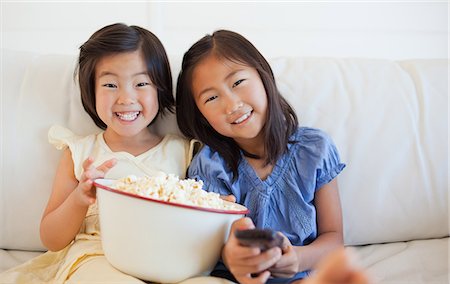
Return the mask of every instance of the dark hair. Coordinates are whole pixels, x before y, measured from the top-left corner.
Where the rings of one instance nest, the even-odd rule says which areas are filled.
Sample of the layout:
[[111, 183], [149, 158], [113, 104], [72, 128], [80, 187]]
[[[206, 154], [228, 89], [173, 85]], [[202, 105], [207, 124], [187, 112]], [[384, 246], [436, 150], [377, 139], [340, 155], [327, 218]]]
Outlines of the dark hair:
[[84, 108], [91, 117], [97, 126], [102, 129], [106, 129], [106, 124], [101, 120], [96, 111], [95, 88], [95, 70], [97, 62], [102, 58], [109, 55], [126, 52], [133, 52], [139, 50], [142, 52], [147, 68], [148, 75], [157, 89], [159, 110], [157, 115], [163, 115], [169, 112], [174, 113], [174, 101], [172, 85], [172, 77], [169, 62], [164, 47], [158, 38], [151, 32], [143, 28], [136, 26], [130, 26], [120, 23], [110, 25], [106, 26], [97, 31], [80, 47], [80, 51], [77, 70], [82, 102]]
[[[297, 116], [292, 108], [279, 92], [277, 88], [272, 70], [265, 58], [260, 53], [249, 41], [239, 34], [231, 31], [223, 30], [218, 30], [211, 35], [207, 35], [198, 41], [184, 54], [181, 71], [178, 77], [176, 93], [176, 110], [178, 126], [183, 134], [188, 138], [198, 139], [209, 146], [223, 157], [234, 174], [233, 179], [237, 179], [238, 173], [237, 168], [241, 158], [239, 145], [231, 138], [225, 137], [214, 130], [196, 106], [192, 91], [192, 74], [195, 68], [203, 59], [212, 54], [218, 58], [232, 61], [236, 63], [255, 68], [259, 74], [265, 89], [268, 101], [268, 108], [266, 122], [262, 130], [265, 134], [265, 147], [266, 151], [265, 164], [274, 164], [285, 151], [289, 142], [289, 138], [294, 132], [298, 126]], [[243, 152], [247, 157], [260, 158], [252, 153]]]

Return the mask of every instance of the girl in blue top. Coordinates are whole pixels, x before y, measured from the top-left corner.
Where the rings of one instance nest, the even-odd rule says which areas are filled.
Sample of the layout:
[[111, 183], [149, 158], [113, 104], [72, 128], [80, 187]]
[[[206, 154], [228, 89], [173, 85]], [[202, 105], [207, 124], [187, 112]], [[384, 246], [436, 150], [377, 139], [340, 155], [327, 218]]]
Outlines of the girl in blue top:
[[[307, 276], [309, 271], [320, 259], [333, 250], [343, 246], [342, 217], [336, 177], [346, 165], [341, 163], [334, 142], [323, 132], [314, 128], [299, 127], [296, 113], [278, 91], [271, 68], [266, 60], [250, 42], [237, 33], [225, 30], [219, 30], [200, 39], [184, 55], [181, 71], [178, 78], [176, 95], [177, 121], [180, 129], [186, 137], [197, 139], [206, 144], [192, 161], [188, 173], [189, 177], [204, 180], [206, 190], [225, 195], [234, 195], [237, 202], [246, 206], [250, 211], [249, 217], [236, 221], [232, 226], [230, 236], [222, 251], [222, 261], [212, 274], [243, 283], [292, 283]], [[233, 234], [236, 229], [272, 228], [284, 236], [284, 245], [282, 249], [276, 247], [263, 252], [258, 248], [241, 246]]]

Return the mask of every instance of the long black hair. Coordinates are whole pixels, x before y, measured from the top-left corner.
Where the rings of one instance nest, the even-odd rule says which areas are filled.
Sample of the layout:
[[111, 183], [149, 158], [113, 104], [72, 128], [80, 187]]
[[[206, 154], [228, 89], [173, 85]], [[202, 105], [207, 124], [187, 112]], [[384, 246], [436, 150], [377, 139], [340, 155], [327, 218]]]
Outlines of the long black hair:
[[[195, 102], [192, 90], [192, 75], [196, 66], [209, 55], [213, 55], [220, 59], [228, 60], [256, 69], [262, 81], [267, 95], [268, 107], [266, 121], [263, 128], [265, 145], [265, 164], [274, 164], [287, 148], [289, 138], [298, 127], [298, 119], [293, 109], [278, 91], [271, 67], [258, 50], [245, 38], [239, 34], [228, 30], [219, 30], [210, 35], [206, 35], [194, 44], [184, 55], [181, 70], [177, 80], [176, 99], [176, 110], [178, 126], [183, 134], [188, 138], [195, 138], [206, 144], [222, 156], [233, 173], [233, 180], [238, 177], [238, 165], [241, 158], [240, 151], [242, 150], [232, 138], [223, 136], [214, 130], [199, 110]], [[244, 152], [243, 154], [254, 158], [259, 157], [251, 153]]]

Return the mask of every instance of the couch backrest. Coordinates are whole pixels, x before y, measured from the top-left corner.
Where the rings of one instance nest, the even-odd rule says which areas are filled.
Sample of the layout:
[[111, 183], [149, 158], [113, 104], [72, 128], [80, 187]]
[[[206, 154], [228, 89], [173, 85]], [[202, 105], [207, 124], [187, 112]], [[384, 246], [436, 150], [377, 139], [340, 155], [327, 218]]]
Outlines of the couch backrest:
[[[447, 60], [414, 60], [397, 62], [384, 60], [316, 58], [279, 58], [270, 61], [276, 76], [279, 88], [298, 113], [301, 124], [323, 129], [332, 136], [347, 167], [339, 177], [340, 193], [343, 207], [345, 243], [353, 245], [448, 236], [448, 111]], [[0, 204], [0, 248], [35, 250], [44, 250], [39, 238], [39, 222], [50, 193], [54, 174], [61, 153], [47, 142], [47, 131], [52, 124], [61, 124], [81, 135], [99, 131], [82, 108], [78, 88], [73, 75], [76, 60], [75, 56], [61, 55], [44, 55], [2, 50], [1, 155]], [[160, 133], [179, 133], [173, 114], [155, 126]], [[179, 70], [180, 60], [171, 60], [175, 79]]]

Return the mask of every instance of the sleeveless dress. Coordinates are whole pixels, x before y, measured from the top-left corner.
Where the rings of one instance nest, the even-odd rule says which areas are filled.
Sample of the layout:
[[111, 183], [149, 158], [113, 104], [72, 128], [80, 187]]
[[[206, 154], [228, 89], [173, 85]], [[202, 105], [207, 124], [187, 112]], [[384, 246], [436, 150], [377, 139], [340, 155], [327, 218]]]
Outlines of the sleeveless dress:
[[[141, 280], [125, 274], [111, 266], [105, 258], [101, 245], [97, 203], [93, 203], [89, 208], [81, 228], [74, 241], [62, 250], [55, 252], [49, 251], [20, 265], [0, 274], [0, 283], [139, 283], [146, 283]], [[152, 175], [162, 172], [175, 174], [181, 178], [185, 178], [186, 171], [192, 157], [195, 141], [190, 142], [175, 135], [169, 134], [165, 136], [159, 144], [141, 155], [134, 156], [126, 152], [113, 152], [104, 141], [103, 132], [83, 137], [77, 136], [69, 130], [60, 126], [53, 126], [48, 132], [49, 142], [59, 149], [70, 148], [74, 165], [75, 176], [79, 180], [83, 170], [82, 163], [89, 156], [93, 156], [95, 167], [112, 158], [117, 158], [117, 164], [106, 174], [105, 178], [117, 179], [130, 174], [138, 175]], [[184, 281], [184, 283], [228, 283], [211, 277], [200, 277]]]

